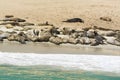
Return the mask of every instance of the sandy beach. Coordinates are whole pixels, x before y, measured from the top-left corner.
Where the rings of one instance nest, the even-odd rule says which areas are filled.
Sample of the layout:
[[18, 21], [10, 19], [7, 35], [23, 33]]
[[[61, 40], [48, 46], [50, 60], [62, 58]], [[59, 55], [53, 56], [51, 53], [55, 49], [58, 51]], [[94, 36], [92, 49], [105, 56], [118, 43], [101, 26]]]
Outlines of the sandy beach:
[[[120, 4], [119, 6], [120, 0], [0, 0], [0, 9], [1, 13], [0, 14], [0, 18], [4, 17], [6, 15], [10, 14], [15, 16], [18, 17], [27, 19], [29, 22], [42, 23], [47, 21], [52, 24], [56, 25], [59, 27], [64, 26], [78, 28], [85, 27], [98, 26], [108, 28], [116, 29], [120, 29], [120, 22], [119, 24], [120, 18]], [[83, 23], [63, 23], [62, 21], [70, 18], [74, 18], [75, 17], [81, 18], [85, 21], [84, 25]], [[105, 16], [112, 18], [112, 22], [108, 22], [102, 21], [98, 18]]]
[[0, 80], [57, 80], [120, 80], [120, 0], [0, 0]]

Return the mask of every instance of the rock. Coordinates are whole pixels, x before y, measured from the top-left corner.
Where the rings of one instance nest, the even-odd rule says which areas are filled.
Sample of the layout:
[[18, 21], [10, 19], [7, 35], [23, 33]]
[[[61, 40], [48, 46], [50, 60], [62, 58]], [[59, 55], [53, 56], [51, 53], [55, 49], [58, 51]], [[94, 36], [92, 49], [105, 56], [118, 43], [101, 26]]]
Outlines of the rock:
[[83, 37], [79, 40], [81, 44], [90, 44], [91, 42], [89, 38], [87, 37]]
[[72, 23], [79, 22], [84, 23], [84, 21], [80, 18], [71, 18], [73, 19], [69, 19], [65, 21], [62, 22], [64, 22]]
[[107, 17], [100, 17], [100, 20], [111, 22], [113, 20], [111, 18]]
[[13, 18], [15, 16], [11, 15], [5, 15], [5, 18]]
[[63, 43], [63, 39], [59, 37], [52, 37], [48, 40], [51, 42], [57, 45], [59, 45]]

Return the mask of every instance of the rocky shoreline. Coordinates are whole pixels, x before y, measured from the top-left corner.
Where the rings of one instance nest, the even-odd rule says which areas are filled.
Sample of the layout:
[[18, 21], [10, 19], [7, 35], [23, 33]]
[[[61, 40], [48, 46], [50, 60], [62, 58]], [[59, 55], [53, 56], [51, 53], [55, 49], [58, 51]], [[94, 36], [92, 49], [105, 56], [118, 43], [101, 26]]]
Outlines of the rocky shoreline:
[[[106, 45], [113, 45], [120, 46], [120, 30], [116, 30], [108, 29], [96, 26], [84, 28], [77, 30], [79, 29], [73, 29], [66, 27], [59, 27], [52, 25], [54, 24], [50, 24], [47, 22], [42, 24], [38, 24], [30, 23], [25, 20], [20, 18], [16, 18], [12, 15], [7, 15], [6, 14], [5, 19], [0, 20], [0, 41], [3, 42], [4, 42], [4, 40], [12, 41], [16, 41], [21, 43], [22, 44], [26, 44], [26, 42], [49, 42], [53, 43], [57, 45], [69, 43], [72, 44], [90, 45], [91, 46]], [[63, 22], [83, 22], [81, 23], [85, 22], [81, 19], [76, 18], [69, 20]], [[106, 17], [102, 18], [99, 19], [106, 21], [111, 21], [111, 19], [110, 19]]]

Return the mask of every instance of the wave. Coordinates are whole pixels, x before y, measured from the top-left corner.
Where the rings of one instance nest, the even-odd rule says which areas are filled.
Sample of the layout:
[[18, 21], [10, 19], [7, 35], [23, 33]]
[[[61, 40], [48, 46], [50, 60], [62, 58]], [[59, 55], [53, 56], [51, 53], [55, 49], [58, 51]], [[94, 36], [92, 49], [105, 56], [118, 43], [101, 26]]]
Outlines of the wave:
[[120, 73], [120, 56], [114, 56], [98, 55], [88, 55], [66, 54], [42, 54], [26, 53], [14, 53], [0, 52], [0, 65], [8, 64], [9, 65], [23, 66], [27, 66], [42, 65], [43, 65], [60, 66], [66, 68], [80, 69], [90, 71], [102, 71], [111, 72]]

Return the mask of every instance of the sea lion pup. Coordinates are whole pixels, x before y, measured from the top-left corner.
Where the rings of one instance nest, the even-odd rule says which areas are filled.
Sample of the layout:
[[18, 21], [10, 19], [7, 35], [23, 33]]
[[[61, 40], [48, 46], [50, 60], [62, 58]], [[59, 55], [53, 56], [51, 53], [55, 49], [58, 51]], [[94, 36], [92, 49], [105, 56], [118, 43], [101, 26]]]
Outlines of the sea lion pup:
[[80, 18], [71, 18], [73, 19], [69, 19], [65, 21], [61, 21], [64, 22], [72, 23], [79, 22], [84, 23], [84, 21]]
[[94, 31], [95, 36], [94, 39], [95, 37], [95, 42], [90, 45], [92, 46], [96, 46], [100, 44], [104, 44], [104, 40], [105, 40], [107, 39], [97, 33], [97, 31]]

